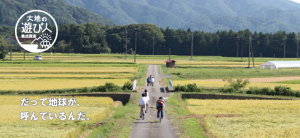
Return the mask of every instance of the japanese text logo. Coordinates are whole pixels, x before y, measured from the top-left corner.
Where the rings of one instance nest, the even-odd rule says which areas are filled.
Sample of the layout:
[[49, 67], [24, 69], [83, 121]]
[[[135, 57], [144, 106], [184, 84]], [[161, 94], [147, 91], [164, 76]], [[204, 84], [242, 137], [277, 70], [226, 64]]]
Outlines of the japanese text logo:
[[[45, 51], [51, 48], [55, 42], [57, 38], [58, 34], [58, 28], [56, 23], [53, 17], [48, 13], [44, 11], [40, 10], [32, 10], [23, 14], [18, 20], [15, 27], [15, 35], [16, 39], [20, 46], [24, 48], [26, 50], [33, 53], [40, 53]], [[51, 26], [55, 25], [55, 28]], [[19, 32], [18, 29], [22, 29]]]

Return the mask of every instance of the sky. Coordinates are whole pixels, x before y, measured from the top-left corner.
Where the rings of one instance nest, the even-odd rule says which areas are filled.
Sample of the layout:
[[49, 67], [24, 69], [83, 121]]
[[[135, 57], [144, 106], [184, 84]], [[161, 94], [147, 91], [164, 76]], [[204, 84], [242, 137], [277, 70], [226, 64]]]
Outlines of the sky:
[[298, 3], [300, 3], [300, 0], [290, 0]]

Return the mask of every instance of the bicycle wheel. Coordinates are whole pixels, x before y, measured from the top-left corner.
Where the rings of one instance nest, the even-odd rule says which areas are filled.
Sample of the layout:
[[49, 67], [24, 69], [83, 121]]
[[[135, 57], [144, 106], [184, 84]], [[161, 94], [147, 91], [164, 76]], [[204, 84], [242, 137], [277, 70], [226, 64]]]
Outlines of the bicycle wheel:
[[161, 119], [162, 119], [161, 115], [161, 111], [160, 109], [159, 116], [160, 122], [161, 124]]
[[145, 116], [143, 112], [142, 117], [143, 121], [144, 120], [144, 116]]

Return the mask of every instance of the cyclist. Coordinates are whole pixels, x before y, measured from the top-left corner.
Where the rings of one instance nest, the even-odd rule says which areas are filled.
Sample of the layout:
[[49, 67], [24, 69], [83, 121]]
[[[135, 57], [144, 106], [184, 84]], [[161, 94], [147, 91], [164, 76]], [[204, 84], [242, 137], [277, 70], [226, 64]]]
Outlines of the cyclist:
[[157, 114], [157, 118], [159, 118], [159, 112], [160, 110], [158, 109], [161, 109], [161, 116], [163, 119], [163, 110], [165, 107], [165, 102], [162, 97], [158, 97], [160, 98], [156, 101], [156, 107], [158, 111]]
[[144, 94], [143, 92], [142, 96], [139, 101], [139, 105], [141, 108], [140, 114], [140, 118], [142, 118], [142, 114], [143, 112], [145, 116], [145, 108], [147, 104], [147, 99]]

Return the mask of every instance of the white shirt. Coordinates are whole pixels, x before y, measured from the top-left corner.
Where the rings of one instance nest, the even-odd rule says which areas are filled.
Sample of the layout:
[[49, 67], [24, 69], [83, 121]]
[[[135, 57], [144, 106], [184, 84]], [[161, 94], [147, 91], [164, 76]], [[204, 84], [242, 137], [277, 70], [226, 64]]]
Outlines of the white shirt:
[[139, 103], [139, 105], [146, 105], [147, 103], [147, 98], [145, 97], [141, 97]]
[[[149, 92], [147, 92], [147, 96], [146, 99], [147, 97], [147, 102], [149, 102]], [[144, 94], [146, 93], [145, 91]]]
[[154, 82], [154, 78], [151, 78], [151, 82]]

